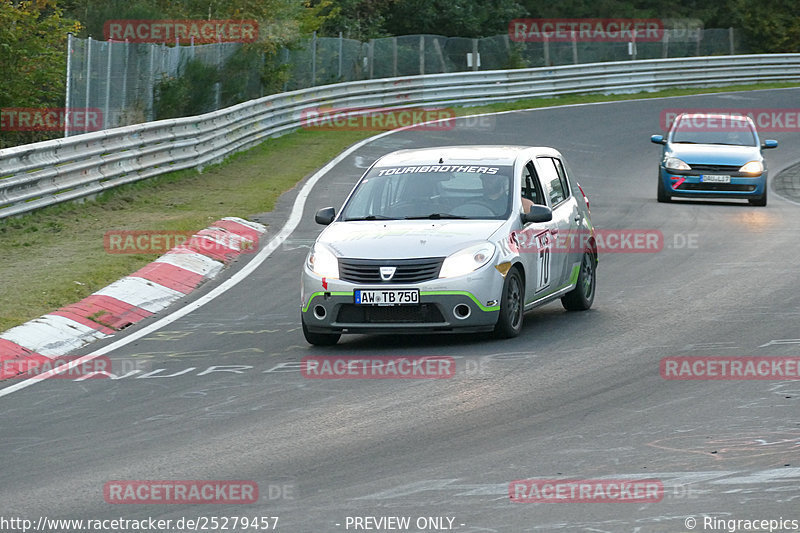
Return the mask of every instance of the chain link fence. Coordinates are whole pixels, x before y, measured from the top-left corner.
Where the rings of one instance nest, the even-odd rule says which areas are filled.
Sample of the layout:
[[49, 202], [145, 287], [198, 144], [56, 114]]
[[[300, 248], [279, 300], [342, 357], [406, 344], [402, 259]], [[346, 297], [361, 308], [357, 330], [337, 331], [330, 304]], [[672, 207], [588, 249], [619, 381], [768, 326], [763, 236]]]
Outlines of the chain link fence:
[[[184, 46], [69, 38], [66, 108], [93, 108], [100, 111], [103, 129], [215, 110], [281, 90], [286, 91], [346, 81], [450, 72], [550, 66], [598, 62], [747, 53], [738, 31], [730, 29], [665, 30], [659, 42], [515, 42], [505, 35], [477, 39], [431, 35], [415, 35], [381, 38], [363, 42], [350, 39], [312, 36], [289, 49], [282, 49], [270, 60], [237, 42]], [[265, 88], [263, 74], [267, 61], [272, 61], [270, 72], [285, 71], [284, 83]], [[65, 135], [83, 133], [73, 127]]]

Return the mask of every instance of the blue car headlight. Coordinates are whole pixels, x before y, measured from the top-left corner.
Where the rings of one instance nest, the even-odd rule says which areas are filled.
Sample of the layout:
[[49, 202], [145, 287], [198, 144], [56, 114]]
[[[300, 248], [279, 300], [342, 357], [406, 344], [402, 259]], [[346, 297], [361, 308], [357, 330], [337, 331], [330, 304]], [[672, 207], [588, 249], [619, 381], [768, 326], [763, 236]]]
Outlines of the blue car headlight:
[[747, 163], [740, 168], [738, 172], [754, 175], [759, 175], [763, 173], [764, 169], [762, 162], [754, 160]]
[[665, 168], [669, 170], [691, 170], [691, 168], [688, 164], [681, 160], [677, 158], [673, 157], [665, 157], [663, 163]]

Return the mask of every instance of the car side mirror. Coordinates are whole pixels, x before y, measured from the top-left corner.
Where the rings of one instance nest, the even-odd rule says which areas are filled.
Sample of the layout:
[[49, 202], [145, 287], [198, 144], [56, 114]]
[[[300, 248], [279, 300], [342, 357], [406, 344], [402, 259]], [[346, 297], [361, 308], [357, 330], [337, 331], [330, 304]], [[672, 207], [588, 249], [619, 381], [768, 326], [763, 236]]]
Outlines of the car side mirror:
[[659, 144], [666, 144], [666, 142], [663, 136], [661, 135], [651, 135], [650, 139], [652, 143]]
[[770, 149], [777, 148], [778, 146], [778, 141], [769, 139], [768, 139], [764, 141], [762, 145], [762, 149]]
[[332, 223], [336, 215], [334, 207], [326, 207], [317, 211], [315, 215], [315, 223], [322, 225], [328, 225]]
[[549, 207], [540, 205], [532, 205], [528, 213], [524, 213], [522, 216], [523, 223], [537, 223], [552, 221], [552, 211]]

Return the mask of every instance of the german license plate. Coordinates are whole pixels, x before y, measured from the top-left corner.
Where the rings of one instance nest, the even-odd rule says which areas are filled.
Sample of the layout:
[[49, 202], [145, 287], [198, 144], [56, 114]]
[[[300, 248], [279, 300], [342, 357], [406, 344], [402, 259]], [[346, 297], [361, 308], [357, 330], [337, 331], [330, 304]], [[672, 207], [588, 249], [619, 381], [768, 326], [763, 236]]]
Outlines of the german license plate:
[[730, 183], [730, 176], [728, 175], [711, 174], [702, 175], [702, 182], [709, 183]]
[[411, 305], [419, 303], [419, 289], [380, 289], [376, 290], [354, 290], [355, 304], [362, 305], [385, 305], [389, 306], [396, 305]]

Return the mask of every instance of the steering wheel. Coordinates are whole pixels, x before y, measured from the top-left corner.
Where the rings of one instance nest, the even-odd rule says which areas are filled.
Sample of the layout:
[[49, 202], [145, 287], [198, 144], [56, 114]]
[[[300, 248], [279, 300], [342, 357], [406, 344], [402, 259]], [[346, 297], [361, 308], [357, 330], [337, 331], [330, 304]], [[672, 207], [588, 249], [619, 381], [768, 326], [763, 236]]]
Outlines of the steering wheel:
[[470, 216], [475, 216], [479, 217], [486, 216], [496, 216], [496, 214], [490, 206], [482, 202], [474, 200], [458, 206], [451, 210], [453, 215]]

